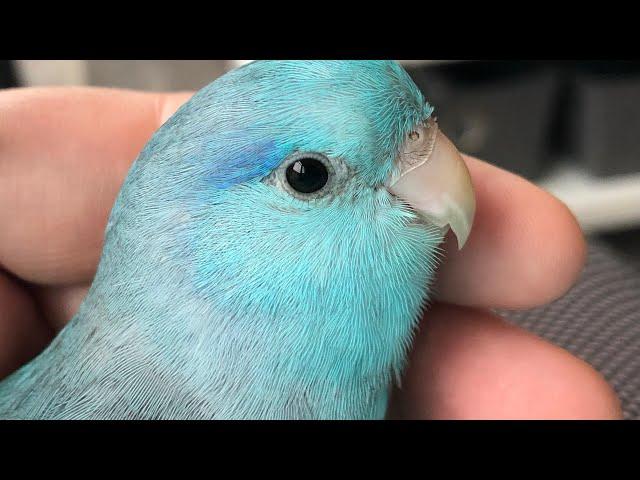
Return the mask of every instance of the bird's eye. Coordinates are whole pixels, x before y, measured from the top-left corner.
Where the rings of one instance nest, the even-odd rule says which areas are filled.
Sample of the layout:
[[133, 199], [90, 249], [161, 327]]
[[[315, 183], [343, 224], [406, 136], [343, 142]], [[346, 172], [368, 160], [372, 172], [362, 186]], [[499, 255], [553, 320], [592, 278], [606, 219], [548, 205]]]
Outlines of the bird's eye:
[[420, 138], [420, 134], [419, 132], [414, 130], [409, 133], [409, 136], [410, 140], [415, 141], [419, 140]]
[[286, 179], [291, 188], [300, 193], [307, 194], [316, 192], [322, 189], [327, 183], [329, 179], [329, 172], [327, 167], [323, 161], [323, 157], [319, 155], [307, 154], [296, 159], [286, 168]]
[[295, 151], [284, 159], [280, 166], [263, 179], [264, 184], [275, 186], [296, 199], [305, 202], [314, 202], [326, 197], [331, 197], [331, 193], [335, 193], [352, 175], [347, 164], [339, 158], [333, 158], [318, 152], [308, 151]]

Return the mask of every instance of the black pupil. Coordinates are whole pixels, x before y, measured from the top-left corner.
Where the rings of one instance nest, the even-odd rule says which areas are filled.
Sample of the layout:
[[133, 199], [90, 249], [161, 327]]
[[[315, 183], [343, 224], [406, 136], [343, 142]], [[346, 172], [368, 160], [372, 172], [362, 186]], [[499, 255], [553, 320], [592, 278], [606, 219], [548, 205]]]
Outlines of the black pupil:
[[287, 180], [291, 187], [297, 191], [303, 193], [313, 193], [325, 186], [328, 180], [328, 171], [324, 164], [319, 160], [312, 158], [303, 158], [291, 164], [287, 169], [286, 174]]

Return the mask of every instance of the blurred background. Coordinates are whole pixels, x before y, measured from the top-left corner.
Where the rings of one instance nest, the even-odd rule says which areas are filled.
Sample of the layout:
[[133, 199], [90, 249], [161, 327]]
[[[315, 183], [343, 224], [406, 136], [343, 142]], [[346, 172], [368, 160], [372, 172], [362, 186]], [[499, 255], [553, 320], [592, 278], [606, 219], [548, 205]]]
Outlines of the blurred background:
[[[448, 61], [408, 60], [401, 61], [434, 107], [441, 128], [461, 150], [528, 178], [563, 200], [574, 213], [588, 237], [590, 250], [586, 268], [576, 287], [561, 299], [545, 307], [526, 312], [498, 312], [507, 318], [580, 356], [600, 370], [617, 390], [628, 418], [640, 418], [640, 61]], [[248, 62], [243, 60], [213, 61], [29, 61], [0, 61], [0, 87], [59, 85], [92, 85], [162, 91], [199, 89], [227, 71]]]

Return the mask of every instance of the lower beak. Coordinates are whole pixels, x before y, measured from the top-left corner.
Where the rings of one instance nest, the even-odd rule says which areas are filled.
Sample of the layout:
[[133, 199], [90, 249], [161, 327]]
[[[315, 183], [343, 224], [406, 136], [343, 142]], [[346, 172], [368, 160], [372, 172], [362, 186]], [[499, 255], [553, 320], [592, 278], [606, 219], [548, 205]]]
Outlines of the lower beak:
[[435, 121], [430, 119], [425, 124], [415, 129], [410, 135], [395, 163], [396, 167], [386, 186], [391, 193], [407, 202], [429, 222], [441, 228], [449, 226], [456, 236], [459, 248], [463, 247], [467, 240], [471, 230], [475, 213], [475, 196], [469, 172], [458, 150], [439, 130]]

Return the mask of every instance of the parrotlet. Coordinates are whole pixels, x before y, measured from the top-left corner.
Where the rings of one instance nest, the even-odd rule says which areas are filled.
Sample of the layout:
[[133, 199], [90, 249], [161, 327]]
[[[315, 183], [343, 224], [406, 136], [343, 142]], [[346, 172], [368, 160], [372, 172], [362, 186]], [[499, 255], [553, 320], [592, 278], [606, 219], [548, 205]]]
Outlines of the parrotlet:
[[0, 418], [37, 419], [384, 419], [391, 389], [401, 377], [416, 328], [428, 299], [444, 236], [450, 227], [462, 247], [470, 233], [476, 205], [468, 170], [459, 152], [438, 129], [431, 107], [405, 70], [395, 61], [324, 61], [257, 61], [227, 73], [195, 94], [155, 133], [134, 162], [115, 202], [106, 229], [103, 251], [92, 286], [75, 316], [42, 353], [0, 383]]

